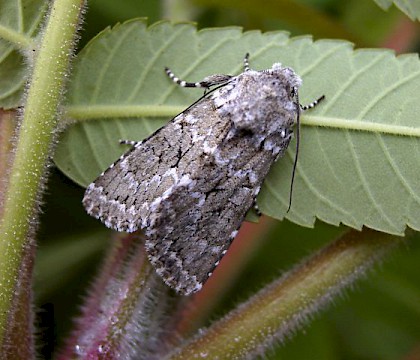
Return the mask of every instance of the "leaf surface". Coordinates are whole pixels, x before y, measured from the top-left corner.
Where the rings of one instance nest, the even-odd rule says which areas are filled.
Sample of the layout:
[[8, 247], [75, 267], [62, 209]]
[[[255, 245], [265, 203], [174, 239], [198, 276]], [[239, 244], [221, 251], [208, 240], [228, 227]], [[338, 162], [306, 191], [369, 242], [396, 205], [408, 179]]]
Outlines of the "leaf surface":
[[327, 99], [316, 108], [302, 114], [301, 149], [294, 186], [292, 210], [286, 214], [294, 153], [294, 143], [289, 149], [285, 157], [277, 162], [266, 180], [258, 200], [261, 211], [278, 219], [286, 218], [303, 226], [313, 226], [316, 218], [331, 224], [344, 224], [359, 229], [363, 226], [395, 234], [402, 235], [407, 225], [420, 230], [420, 183], [418, 179], [420, 164], [420, 132], [418, 91], [420, 87], [420, 62], [416, 55], [395, 56], [391, 51], [366, 49], [354, 51], [350, 43], [337, 40], [322, 40], [314, 42], [308, 37], [289, 38], [284, 32], [263, 33], [252, 31], [243, 33], [239, 28], [209, 29], [197, 31], [193, 25], [162, 22], [147, 28], [142, 20], [134, 20], [106, 30], [97, 36], [79, 55], [74, 65], [74, 74], [68, 94], [67, 115], [79, 122], [66, 131], [57, 150], [55, 160], [60, 169], [79, 184], [86, 186], [127, 149], [118, 143], [119, 139], [139, 140], [147, 136], [189, 105], [203, 93], [199, 90], [179, 88], [170, 82], [162, 69], [167, 65], [181, 78], [196, 82], [213, 73], [237, 74], [241, 71], [243, 54], [250, 52], [251, 67], [255, 69], [269, 68], [275, 61], [290, 66], [304, 79], [300, 92], [300, 102], [306, 105], [324, 93]]
[[413, 20], [420, 20], [420, 2], [417, 0], [375, 0], [375, 1], [381, 8], [386, 10], [387, 9], [393, 4], [396, 6], [408, 16]]
[[[0, 3], [0, 100], [0, 106], [6, 108], [11, 108], [20, 105], [20, 101], [27, 75], [27, 62], [31, 63], [33, 57], [36, 53], [35, 43], [33, 37], [37, 32], [38, 26], [43, 17], [48, 3], [44, 0], [2, 0]], [[26, 59], [22, 55], [26, 54]]]

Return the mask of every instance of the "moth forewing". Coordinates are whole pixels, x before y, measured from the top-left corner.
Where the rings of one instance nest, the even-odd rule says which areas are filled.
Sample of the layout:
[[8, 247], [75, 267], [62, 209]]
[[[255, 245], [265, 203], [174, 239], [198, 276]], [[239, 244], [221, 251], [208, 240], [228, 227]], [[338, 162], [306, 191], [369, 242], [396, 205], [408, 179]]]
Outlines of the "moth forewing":
[[292, 129], [298, 113], [297, 90], [302, 82], [292, 69], [275, 64], [269, 69], [261, 71], [249, 70], [246, 57], [244, 72], [236, 76], [214, 75], [199, 83], [188, 83], [177, 78], [170, 70], [166, 69], [168, 76], [179, 85], [205, 87], [220, 85], [217, 89], [210, 92], [144, 141], [137, 143], [87, 188], [83, 202], [87, 212], [114, 230], [132, 232], [141, 228], [145, 230], [147, 251], [151, 262], [163, 280], [180, 294], [189, 295], [200, 289], [228, 249], [248, 211], [254, 204], [262, 183], [274, 161], [285, 153], [292, 136]]

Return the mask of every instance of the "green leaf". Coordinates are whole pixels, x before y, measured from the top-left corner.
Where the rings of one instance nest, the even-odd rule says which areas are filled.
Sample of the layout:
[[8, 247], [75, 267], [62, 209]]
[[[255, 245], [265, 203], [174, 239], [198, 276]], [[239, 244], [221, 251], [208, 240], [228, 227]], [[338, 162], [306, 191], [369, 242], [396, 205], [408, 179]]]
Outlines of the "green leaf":
[[417, 0], [375, 0], [375, 1], [381, 8], [386, 10], [387, 9], [394, 3], [397, 7], [413, 20], [420, 20], [420, 2]]
[[0, 106], [6, 108], [11, 108], [19, 105], [28, 72], [26, 62], [32, 63], [32, 58], [36, 51], [35, 44], [32, 37], [37, 33], [38, 26], [43, 17], [48, 3], [44, 0], [26, 0], [22, 1], [12, 0], [1, 0], [0, 5]]
[[69, 92], [67, 115], [76, 120], [99, 119], [94, 121], [78, 123], [65, 133], [56, 153], [55, 162], [70, 178], [85, 186], [127, 149], [118, 144], [118, 139], [142, 139], [190, 104], [202, 94], [201, 90], [177, 88], [164, 76], [163, 67], [169, 65], [179, 77], [194, 81], [215, 73], [237, 73], [241, 71], [243, 54], [251, 52], [250, 65], [256, 69], [268, 68], [276, 61], [292, 67], [303, 79], [299, 100], [306, 105], [324, 93], [327, 99], [315, 109], [305, 112], [302, 116], [301, 148], [294, 188], [292, 210], [286, 214], [295, 148], [293, 144], [284, 158], [277, 162], [270, 173], [258, 199], [260, 209], [270, 216], [281, 219], [286, 215], [292, 222], [312, 227], [316, 218], [334, 225], [342, 223], [358, 229], [364, 226], [394, 234], [402, 235], [407, 225], [420, 230], [420, 185], [418, 181], [420, 130], [417, 115], [420, 111], [418, 99], [420, 63], [416, 55], [395, 56], [390, 50], [353, 50], [350, 43], [337, 40], [323, 40], [314, 42], [308, 37], [288, 38], [284, 32], [261, 33], [256, 31], [242, 33], [239, 28], [208, 29], [197, 32], [193, 25], [162, 22], [147, 28], [143, 21], [136, 20], [108, 29], [96, 37], [80, 54], [74, 66], [74, 75]]

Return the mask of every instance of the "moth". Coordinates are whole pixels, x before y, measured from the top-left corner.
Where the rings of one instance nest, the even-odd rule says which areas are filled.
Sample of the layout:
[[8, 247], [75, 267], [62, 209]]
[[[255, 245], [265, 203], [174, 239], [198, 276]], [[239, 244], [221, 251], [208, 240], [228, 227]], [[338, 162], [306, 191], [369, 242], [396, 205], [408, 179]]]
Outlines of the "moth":
[[275, 62], [270, 69], [260, 71], [250, 70], [247, 53], [244, 60], [244, 71], [237, 76], [214, 74], [195, 84], [178, 79], [167, 67], [165, 72], [174, 82], [183, 87], [200, 87], [206, 89], [205, 94], [198, 100], [164, 126], [143, 141], [121, 141], [132, 147], [89, 185], [83, 199], [83, 205], [89, 214], [99, 219], [108, 227], [118, 231], [131, 232], [143, 229], [146, 236], [146, 249], [149, 259], [164, 282], [180, 294], [189, 295], [200, 290], [228, 249], [250, 208], [254, 206], [263, 181], [275, 161], [283, 156], [291, 140], [295, 123], [299, 124], [300, 111], [315, 107], [323, 96], [306, 107], [299, 104], [298, 89], [302, 82], [294, 70]]

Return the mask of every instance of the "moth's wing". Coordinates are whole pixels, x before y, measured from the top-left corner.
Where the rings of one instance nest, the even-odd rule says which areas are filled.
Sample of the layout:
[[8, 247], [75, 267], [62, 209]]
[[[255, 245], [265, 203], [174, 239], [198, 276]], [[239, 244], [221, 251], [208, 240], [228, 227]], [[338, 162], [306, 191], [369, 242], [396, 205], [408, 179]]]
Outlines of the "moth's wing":
[[[89, 214], [101, 220], [107, 227], [120, 231], [132, 232], [148, 226], [150, 216], [154, 211], [155, 206], [171, 187], [186, 180], [185, 174], [189, 173], [189, 166], [198, 160], [193, 157], [203, 152], [202, 148], [203, 144], [212, 148], [228, 130], [226, 123], [214, 124], [212, 134], [208, 134], [208, 128], [204, 122], [201, 127], [196, 124], [196, 119], [206, 117], [211, 123], [213, 110], [209, 99], [205, 98], [200, 102], [200, 107], [192, 107], [176, 117], [148, 138], [131, 149], [124, 154], [92, 183], [88, 186], [83, 199], [83, 205]], [[182, 157], [183, 162], [179, 163]]]
[[[173, 187], [167, 197], [158, 204], [151, 220], [150, 227], [147, 231], [146, 247], [150, 260], [166, 283], [180, 293], [186, 295], [193, 293], [199, 290], [217, 265], [232, 241], [259, 191], [261, 184], [276, 156], [272, 152], [256, 148], [250, 136], [242, 136], [223, 142], [209, 159], [196, 163], [196, 171], [191, 173], [191, 181], [187, 184], [179, 184]], [[286, 148], [290, 139], [286, 139], [283, 144], [282, 154]]]

